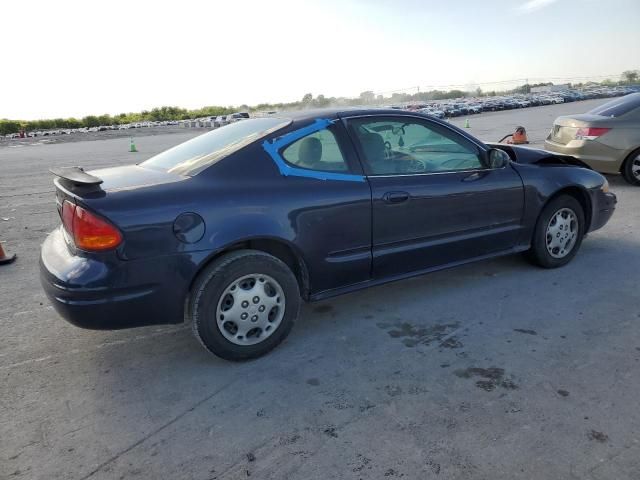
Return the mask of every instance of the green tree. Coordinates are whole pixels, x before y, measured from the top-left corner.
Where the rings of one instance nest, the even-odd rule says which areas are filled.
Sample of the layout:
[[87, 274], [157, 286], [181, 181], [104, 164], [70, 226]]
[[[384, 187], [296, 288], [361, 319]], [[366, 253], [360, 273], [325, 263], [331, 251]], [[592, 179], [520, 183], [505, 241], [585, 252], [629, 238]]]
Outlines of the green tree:
[[112, 119], [110, 115], [106, 114], [100, 115], [102, 116], [97, 117], [98, 125], [99, 126], [111, 125], [115, 123]]
[[99, 126], [99, 121], [97, 116], [96, 116], [90, 115], [92, 116], [87, 116], [82, 119], [82, 122], [85, 127], [94, 127]]
[[638, 70], [627, 70], [622, 73], [622, 77], [625, 82], [629, 84], [632, 84], [637, 82], [640, 75], [640, 71]]
[[319, 94], [313, 101], [314, 105], [320, 108], [326, 107], [331, 103], [329, 99], [326, 98], [323, 94]]
[[446, 98], [452, 98], [452, 99], [465, 97], [465, 92], [455, 89], [448, 92], [447, 93], [448, 97]]
[[0, 120], [0, 134], [5, 135], [19, 132], [21, 128], [20, 122], [16, 121], [9, 120], [3, 119], [5, 120]]
[[365, 91], [360, 93], [359, 98], [363, 104], [367, 104], [372, 103], [375, 99], [375, 93], [372, 91]]

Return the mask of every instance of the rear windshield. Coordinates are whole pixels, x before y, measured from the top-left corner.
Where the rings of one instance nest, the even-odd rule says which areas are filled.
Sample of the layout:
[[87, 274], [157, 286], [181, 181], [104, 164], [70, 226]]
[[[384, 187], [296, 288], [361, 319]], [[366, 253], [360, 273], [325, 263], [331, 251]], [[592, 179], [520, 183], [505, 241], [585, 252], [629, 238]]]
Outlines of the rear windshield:
[[590, 114], [611, 117], [618, 117], [626, 114], [639, 107], [640, 107], [640, 93], [636, 93], [634, 94], [630, 94], [610, 101], [589, 111]]
[[183, 143], [161, 153], [140, 164], [145, 167], [162, 170], [181, 175], [194, 175], [247, 145], [291, 123], [289, 119], [268, 117], [270, 118], [257, 118], [231, 124], [214, 130]]

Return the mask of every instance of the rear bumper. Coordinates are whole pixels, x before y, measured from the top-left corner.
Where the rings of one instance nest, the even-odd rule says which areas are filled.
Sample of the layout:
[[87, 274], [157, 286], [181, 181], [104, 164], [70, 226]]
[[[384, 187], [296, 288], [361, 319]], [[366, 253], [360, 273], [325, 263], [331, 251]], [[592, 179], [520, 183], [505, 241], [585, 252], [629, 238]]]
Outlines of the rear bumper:
[[604, 193], [599, 189], [592, 194], [592, 207], [593, 205], [591, 224], [588, 231], [591, 232], [602, 228], [609, 220], [613, 214], [617, 203], [617, 197], [612, 192]]
[[181, 323], [184, 317], [183, 308], [189, 284], [188, 276], [193, 269], [184, 267], [191, 263], [187, 254], [142, 260], [128, 261], [119, 260], [114, 253], [86, 257], [74, 254], [69, 249], [59, 227], [48, 236], [42, 246], [40, 260], [40, 277], [45, 293], [58, 313], [72, 324], [82, 328], [102, 330], [121, 329], [149, 325]]
[[571, 140], [565, 145], [557, 143], [547, 138], [545, 141], [545, 150], [565, 155], [569, 155], [579, 159], [595, 170], [603, 173], [616, 174], [620, 172], [621, 165], [624, 160], [626, 152], [608, 146], [595, 140]]

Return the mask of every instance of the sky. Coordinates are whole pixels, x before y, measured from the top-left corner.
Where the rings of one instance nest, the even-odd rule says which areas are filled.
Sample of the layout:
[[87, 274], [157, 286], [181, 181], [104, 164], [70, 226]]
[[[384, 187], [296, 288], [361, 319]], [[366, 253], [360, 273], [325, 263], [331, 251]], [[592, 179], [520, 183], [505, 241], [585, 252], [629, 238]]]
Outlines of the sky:
[[0, 117], [25, 120], [139, 111], [165, 105], [195, 108], [211, 105], [225, 106], [299, 100], [306, 93], [353, 97], [366, 90], [383, 93], [434, 89], [512, 87], [523, 82], [488, 83], [524, 79], [564, 83], [564, 78], [617, 78], [623, 70], [640, 69], [640, 0], [275, 0], [177, 1], [111, 0], [107, 2], [32, 0], [3, 9], [0, 19], [0, 44], [3, 50], [0, 66]]

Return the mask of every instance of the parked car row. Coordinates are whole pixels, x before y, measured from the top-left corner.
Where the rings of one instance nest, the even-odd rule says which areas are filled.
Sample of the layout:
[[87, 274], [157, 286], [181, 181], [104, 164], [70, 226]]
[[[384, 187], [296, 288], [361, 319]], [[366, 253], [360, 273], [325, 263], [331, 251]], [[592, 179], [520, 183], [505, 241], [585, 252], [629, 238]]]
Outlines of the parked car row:
[[425, 102], [419, 103], [410, 103], [403, 105], [393, 105], [392, 108], [415, 111], [441, 118], [447, 118], [480, 113], [490, 111], [497, 111], [563, 103], [598, 98], [603, 98], [621, 96], [640, 91], [638, 87], [598, 87], [582, 90], [570, 89], [540, 93], [520, 94], [486, 97], [477, 97], [453, 100]]
[[[485, 97], [476, 97], [460, 99], [391, 105], [390, 108], [418, 111], [441, 119], [476, 114], [489, 111], [497, 111], [563, 103], [589, 99], [621, 96], [640, 91], [640, 86], [632, 86], [602, 87], [598, 86], [579, 90], [575, 89], [560, 90], [541, 93], [519, 94]], [[8, 134], [4, 138], [11, 139], [15, 138], [48, 136], [115, 130], [176, 125], [194, 126], [209, 128], [218, 128], [233, 123], [250, 118], [249, 113], [245, 112], [237, 112], [232, 114], [175, 121], [149, 121], [118, 125], [109, 125], [71, 129], [57, 129]]]
[[211, 121], [211, 127], [216, 128], [240, 121], [246, 119], [250, 118], [249, 113], [245, 112], [239, 112], [235, 113], [213, 117], [213, 116], [206, 119], [197, 119], [201, 121]]
[[109, 125], [105, 125], [90, 127], [60, 129], [38, 130], [21, 133], [13, 133], [5, 135], [5, 138], [9, 139], [18, 138], [28, 138], [65, 135], [76, 133], [91, 133], [103, 131], [128, 129], [135, 128], [152, 127], [174, 125], [178, 125], [180, 121], [149, 121], [147, 122], [138, 122], [129, 124]]
[[75, 133], [90, 133], [114, 130], [124, 130], [142, 128], [169, 126], [192, 126], [217, 128], [232, 123], [249, 118], [248, 112], [237, 112], [232, 114], [213, 117], [209, 117], [193, 119], [164, 121], [148, 121], [123, 124], [97, 126], [66, 129], [57, 129], [41, 130], [7, 134], [3, 137], [8, 139], [41, 137], [67, 135]]

